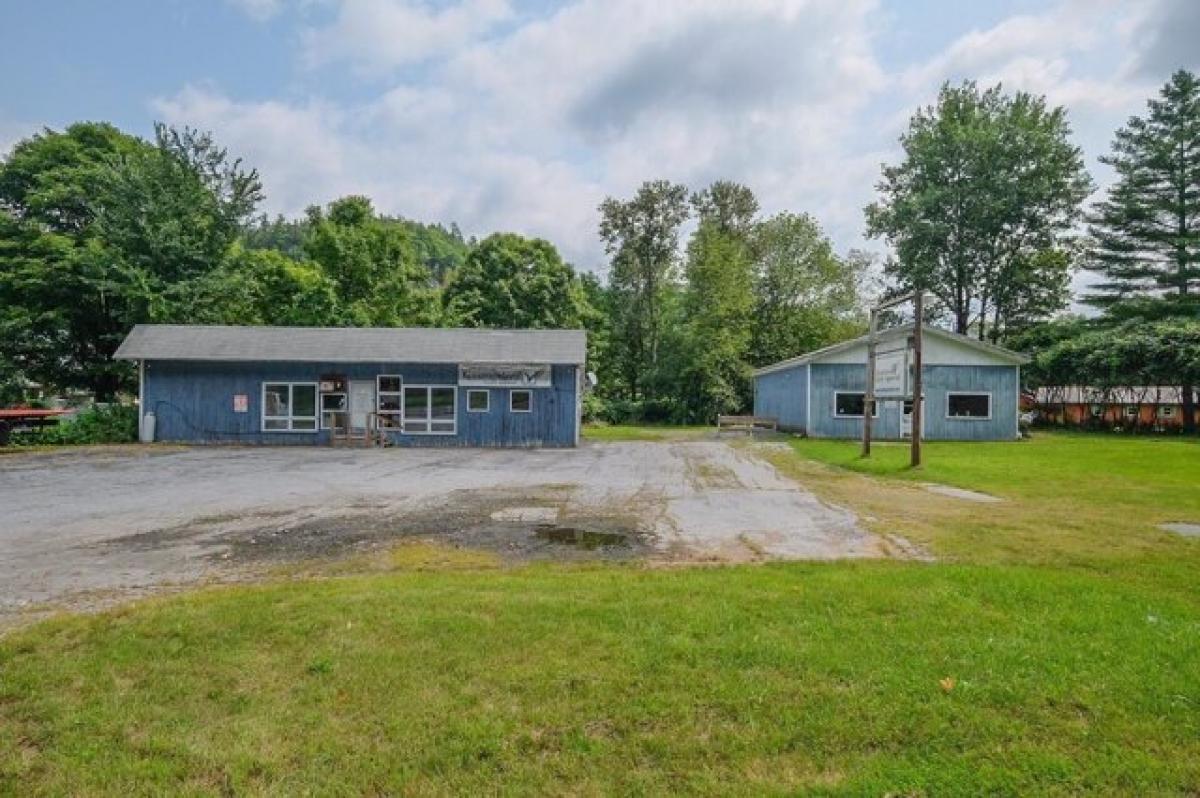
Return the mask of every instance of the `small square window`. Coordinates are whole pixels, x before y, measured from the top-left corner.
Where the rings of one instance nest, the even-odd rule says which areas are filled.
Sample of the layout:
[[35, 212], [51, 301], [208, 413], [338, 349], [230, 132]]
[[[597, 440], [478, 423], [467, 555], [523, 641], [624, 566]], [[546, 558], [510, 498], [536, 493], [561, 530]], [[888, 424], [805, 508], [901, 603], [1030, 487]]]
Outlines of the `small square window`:
[[1127, 405], [1125, 409], [1125, 415], [1128, 417], [1137, 417], [1139, 414], [1137, 405]]
[[512, 390], [510, 393], [510, 411], [514, 413], [527, 413], [532, 411], [532, 392], [528, 390]]
[[1158, 408], [1158, 416], [1161, 418], [1172, 418], [1175, 414], [1175, 407], [1171, 405], [1160, 405]]
[[468, 412], [489, 412], [490, 408], [490, 391], [486, 390], [468, 390], [467, 395]]

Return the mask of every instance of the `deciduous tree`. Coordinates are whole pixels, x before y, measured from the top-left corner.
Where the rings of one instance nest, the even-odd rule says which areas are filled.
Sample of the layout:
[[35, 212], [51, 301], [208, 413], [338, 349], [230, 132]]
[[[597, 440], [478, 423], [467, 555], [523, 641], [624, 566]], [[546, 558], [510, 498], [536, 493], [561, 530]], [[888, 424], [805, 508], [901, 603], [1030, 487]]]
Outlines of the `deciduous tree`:
[[677, 289], [678, 255], [680, 227], [688, 217], [688, 192], [686, 187], [663, 180], [645, 182], [631, 200], [623, 201], [609, 197], [600, 206], [601, 220], [600, 233], [611, 259], [610, 282], [616, 314], [613, 321], [614, 343], [624, 386], [631, 398], [653, 398], [665, 317], [671, 303], [670, 294]]
[[857, 334], [863, 326], [860, 287], [864, 279], [868, 259], [856, 253], [840, 259], [814, 219], [806, 214], [781, 213], [758, 224], [750, 241], [755, 274], [751, 361], [759, 366], [796, 356]]
[[326, 211], [314, 206], [308, 210], [309, 234], [305, 242], [305, 254], [321, 266], [337, 287], [338, 301], [345, 323], [356, 326], [420, 326], [437, 324], [441, 306], [429, 272], [418, 260], [410, 236], [405, 228], [377, 216], [369, 199], [361, 196], [349, 196], [330, 203]]
[[448, 316], [454, 323], [475, 327], [524, 329], [581, 328], [588, 313], [582, 287], [570, 266], [563, 261], [554, 247], [546, 240], [526, 238], [512, 233], [501, 233], [488, 236], [471, 249], [464, 264], [450, 278], [444, 296]]
[[882, 198], [867, 208], [868, 234], [885, 238], [896, 250], [897, 257], [887, 269], [901, 290], [920, 288], [934, 293], [949, 310], [956, 332], [977, 334], [980, 339], [999, 340], [1008, 325], [1061, 307], [1068, 299], [1069, 268], [1063, 269], [1062, 255], [1070, 252], [1071, 231], [1091, 186], [1079, 148], [1072, 144], [1065, 109], [1048, 107], [1044, 98], [1021, 92], [1006, 96], [999, 86], [980, 91], [972, 81], [956, 87], [943, 85], [936, 105], [918, 110], [901, 139], [905, 159], [898, 165], [885, 167], [878, 188]]

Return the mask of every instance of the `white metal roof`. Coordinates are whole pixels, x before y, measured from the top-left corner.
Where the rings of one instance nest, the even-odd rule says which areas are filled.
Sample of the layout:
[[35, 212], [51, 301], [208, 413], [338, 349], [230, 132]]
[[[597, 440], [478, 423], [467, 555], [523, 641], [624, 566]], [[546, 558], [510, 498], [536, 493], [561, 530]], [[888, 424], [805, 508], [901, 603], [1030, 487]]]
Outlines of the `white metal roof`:
[[[976, 351], [993, 361], [1005, 364], [1020, 365], [1029, 362], [1029, 357], [1002, 347], [967, 336], [926, 325], [922, 328], [925, 335], [958, 347]], [[848, 354], [857, 347], [865, 350], [867, 339], [865, 335], [760, 368], [754, 372], [756, 376], [770, 373], [809, 363], [825, 361], [840, 362], [838, 356]], [[913, 325], [908, 324], [881, 331], [876, 336], [877, 344], [891, 341], [912, 334]], [[931, 357], [929, 352], [924, 361], [926, 365], [939, 365], [937, 357]], [[865, 362], [865, 355], [860, 351], [861, 357], [853, 358], [857, 362]]]
[[207, 326], [201, 325], [136, 325], [118, 349], [113, 358], [125, 360], [277, 361], [310, 362], [374, 362], [583, 364], [586, 359], [586, 332], [582, 330], [502, 330], [423, 328], [348, 328]]

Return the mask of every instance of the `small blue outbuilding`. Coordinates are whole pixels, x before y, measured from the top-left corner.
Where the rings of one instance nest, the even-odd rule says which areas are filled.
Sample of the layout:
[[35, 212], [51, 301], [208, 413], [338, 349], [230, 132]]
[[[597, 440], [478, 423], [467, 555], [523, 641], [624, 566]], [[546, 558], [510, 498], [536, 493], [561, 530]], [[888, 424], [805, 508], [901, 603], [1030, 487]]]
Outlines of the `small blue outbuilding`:
[[[1021, 354], [962, 335], [927, 326], [923, 328], [923, 440], [1010, 440], [1019, 436], [1020, 367], [1029, 360]], [[858, 438], [862, 435], [866, 380], [867, 338], [863, 336], [756, 370], [754, 377], [754, 415], [776, 419], [782, 429], [802, 433], [811, 437]], [[912, 401], [879, 401], [873, 419], [872, 434], [879, 439], [910, 438]], [[878, 349], [903, 349], [914, 328], [910, 325], [885, 330], [876, 336]]]
[[576, 446], [579, 440], [586, 334], [580, 330], [493, 330], [409, 328], [334, 328], [138, 325], [131, 331], [114, 356], [138, 363], [140, 429], [154, 440], [182, 442], [225, 442], [255, 444], [321, 444], [339, 440], [372, 440], [410, 446]]

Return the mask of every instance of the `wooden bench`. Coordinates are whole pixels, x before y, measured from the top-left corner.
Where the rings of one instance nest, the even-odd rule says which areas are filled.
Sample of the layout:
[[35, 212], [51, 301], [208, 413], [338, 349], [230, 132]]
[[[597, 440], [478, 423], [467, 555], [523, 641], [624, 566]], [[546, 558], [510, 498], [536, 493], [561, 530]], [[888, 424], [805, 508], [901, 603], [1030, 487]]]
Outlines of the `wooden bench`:
[[752, 435], [755, 430], [773, 431], [778, 431], [778, 423], [776, 419], [749, 415], [718, 415], [717, 423], [718, 433], [725, 431], [744, 431]]

